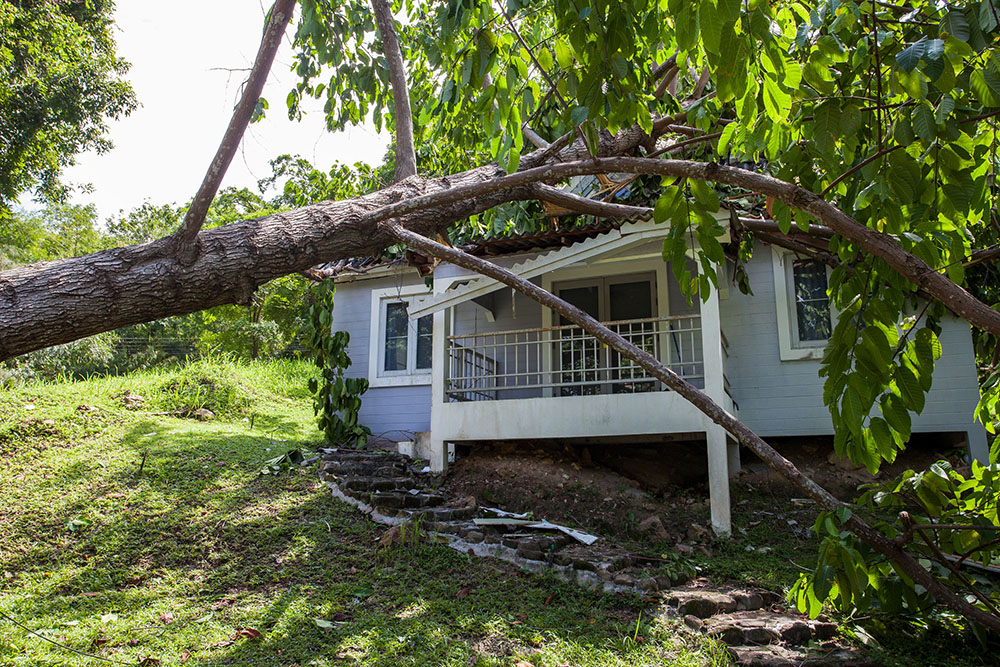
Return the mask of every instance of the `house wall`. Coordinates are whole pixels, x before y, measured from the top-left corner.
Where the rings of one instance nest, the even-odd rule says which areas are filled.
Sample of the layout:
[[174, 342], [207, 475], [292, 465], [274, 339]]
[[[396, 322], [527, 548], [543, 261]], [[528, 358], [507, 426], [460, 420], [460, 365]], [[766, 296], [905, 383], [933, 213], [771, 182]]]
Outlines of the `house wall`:
[[[760, 243], [746, 268], [754, 295], [748, 296], [731, 286], [719, 301], [722, 329], [730, 344], [726, 372], [741, 420], [764, 437], [823, 435], [832, 434], [832, 422], [822, 400], [823, 378], [818, 376], [819, 360], [782, 361], [779, 356], [775, 286], [770, 248]], [[941, 322], [944, 355], [936, 365], [933, 384], [924, 413], [913, 418], [914, 432], [967, 432], [975, 455], [985, 457], [985, 431], [971, 419], [979, 396], [970, 329], [964, 321], [949, 316]], [[353, 362], [348, 374], [353, 377], [368, 377], [372, 290], [423, 285], [414, 269], [404, 268], [395, 276], [357, 280], [338, 284], [333, 320], [333, 328], [351, 333], [350, 352]], [[374, 431], [392, 440], [409, 439], [409, 434], [430, 429], [431, 395], [429, 375], [425, 383], [406, 386], [372, 387], [364, 397], [360, 419]], [[489, 321], [484, 310], [468, 302], [455, 307], [454, 332], [459, 333], [517, 330], [544, 326], [541, 309], [531, 300], [504, 287], [491, 295], [494, 322]], [[697, 312], [698, 304], [687, 305], [671, 275], [669, 282], [670, 313], [676, 315]], [[538, 390], [502, 390], [501, 398], [533, 398]], [[444, 264], [436, 270], [438, 281], [461, 274], [459, 268]], [[527, 255], [497, 258], [498, 263], [510, 265], [523, 260]]]
[[[347, 331], [350, 335], [349, 354], [353, 363], [346, 374], [350, 377], [369, 377], [369, 352], [372, 309], [372, 290], [422, 285], [423, 281], [414, 269], [401, 267], [399, 275], [337, 283], [332, 329]], [[429, 373], [421, 379], [423, 384], [386, 387], [371, 387], [363, 397], [359, 418], [361, 423], [369, 427], [375, 435], [382, 435], [392, 441], [410, 440], [415, 432], [429, 430], [431, 397]]]
[[[775, 287], [771, 248], [758, 243], [751, 262], [745, 267], [754, 296], [745, 295], [732, 286], [727, 297], [719, 302], [723, 331], [729, 341], [728, 376], [741, 419], [761, 436], [832, 435], [832, 421], [822, 399], [824, 378], [818, 376], [820, 360], [781, 361], [779, 357]], [[941, 321], [943, 356], [935, 365], [932, 388], [928, 395], [924, 412], [913, 418], [913, 431], [918, 432], [968, 431], [975, 456], [985, 454], [985, 433], [980, 425], [973, 423], [973, 412], [979, 398], [977, 378], [969, 324], [950, 315]]]

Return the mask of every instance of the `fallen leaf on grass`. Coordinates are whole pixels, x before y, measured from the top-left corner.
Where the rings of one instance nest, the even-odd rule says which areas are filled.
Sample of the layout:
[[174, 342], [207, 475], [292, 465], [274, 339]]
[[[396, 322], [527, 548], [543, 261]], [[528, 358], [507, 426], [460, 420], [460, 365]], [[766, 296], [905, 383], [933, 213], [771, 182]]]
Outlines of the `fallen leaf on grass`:
[[156, 667], [162, 663], [159, 659], [151, 657], [146, 657], [139, 663], [138, 667]]
[[555, 594], [551, 594], [545, 599], [544, 604], [545, 606], [551, 605], [551, 604], [555, 598]]
[[100, 617], [101, 623], [109, 623], [118, 620], [118, 616], [115, 614], [105, 614]]
[[168, 612], [162, 614], [158, 617], [159, 621], [164, 624], [167, 625], [171, 624], [175, 619], [172, 613]]
[[456, 597], [462, 599], [468, 597], [472, 587], [467, 586], [462, 588], [456, 593]]
[[105, 637], [95, 637], [92, 642], [92, 646], [99, 647], [109, 642], [111, 638]]
[[191, 655], [189, 652], [185, 651], [180, 656], [180, 663], [183, 663], [182, 664], [186, 662], [190, 659]]
[[531, 663], [526, 661], [520, 660], [516, 662], [515, 667], [536, 667]]
[[127, 497], [127, 493], [115, 492], [117, 493], [112, 493], [106, 494], [105, 498], [123, 498]]
[[250, 639], [261, 639], [263, 635], [259, 631], [253, 628], [243, 628], [234, 635], [233, 639], [236, 639], [242, 637]]

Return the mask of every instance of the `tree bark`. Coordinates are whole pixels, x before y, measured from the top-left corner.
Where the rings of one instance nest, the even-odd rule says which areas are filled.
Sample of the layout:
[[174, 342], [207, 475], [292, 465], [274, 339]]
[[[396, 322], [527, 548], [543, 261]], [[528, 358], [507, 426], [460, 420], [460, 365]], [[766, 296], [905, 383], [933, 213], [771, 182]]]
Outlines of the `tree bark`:
[[[824, 509], [834, 511], [848, 506], [804, 474], [748, 427], [716, 403], [706, 394], [683, 379], [649, 353], [639, 348], [586, 313], [531, 282], [497, 265], [454, 248], [433, 241], [400, 226], [392, 226], [391, 230], [398, 240], [423, 253], [490, 277], [509, 286], [566, 318], [605, 344], [638, 363], [644, 370], [679, 394], [726, 431]], [[1000, 617], [976, 607], [944, 586], [903, 549], [854, 513], [843, 524], [871, 547], [894, 562], [916, 582], [922, 585], [940, 602], [979, 624], [1000, 633]]]
[[386, 0], [370, 0], [383, 45], [383, 52], [387, 61], [393, 94], [396, 145], [395, 150], [395, 179], [399, 181], [417, 174], [412, 117], [406, 72], [390, 6]]
[[663, 160], [629, 157], [597, 157], [590, 159], [535, 167], [497, 178], [494, 182], [454, 188], [445, 193], [417, 198], [389, 205], [370, 216], [371, 222], [380, 222], [430, 206], [477, 196], [497, 188], [515, 187], [541, 182], [554, 182], [568, 177], [601, 173], [640, 173], [723, 183], [774, 197], [793, 208], [804, 211], [841, 236], [856, 244], [866, 252], [883, 260], [901, 275], [978, 328], [1000, 336], [1000, 313], [977, 299], [967, 291], [905, 249], [889, 236], [864, 226], [814, 193], [801, 187], [763, 174], [717, 164], [682, 160]]

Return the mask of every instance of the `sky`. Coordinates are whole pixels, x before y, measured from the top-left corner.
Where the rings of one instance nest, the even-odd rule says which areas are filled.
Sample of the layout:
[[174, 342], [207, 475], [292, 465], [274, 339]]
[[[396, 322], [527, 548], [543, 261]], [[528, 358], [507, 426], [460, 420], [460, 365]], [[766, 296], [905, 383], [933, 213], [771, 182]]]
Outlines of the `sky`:
[[[221, 140], [248, 71], [230, 71], [250, 68], [259, 45], [267, 0], [175, 0], [168, 4], [136, 0], [118, 0], [116, 13], [118, 53], [133, 65], [126, 78], [133, 84], [140, 106], [127, 118], [110, 122], [110, 134], [116, 148], [103, 154], [87, 153], [78, 156], [77, 165], [65, 171], [66, 182], [93, 184], [94, 192], [75, 194], [74, 204], [95, 203], [100, 220], [142, 204], [145, 199], [157, 204], [187, 201], [194, 195]], [[246, 186], [256, 191], [256, 181], [271, 174], [267, 161], [284, 153], [300, 155], [319, 167], [327, 168], [335, 161], [380, 163], [389, 139], [387, 134], [378, 135], [370, 124], [334, 134], [324, 130], [322, 101], [314, 101], [302, 121], [288, 121], [284, 99], [293, 85], [291, 36], [295, 25], [292, 21], [263, 93], [270, 106], [266, 119], [250, 126], [222, 186]]]

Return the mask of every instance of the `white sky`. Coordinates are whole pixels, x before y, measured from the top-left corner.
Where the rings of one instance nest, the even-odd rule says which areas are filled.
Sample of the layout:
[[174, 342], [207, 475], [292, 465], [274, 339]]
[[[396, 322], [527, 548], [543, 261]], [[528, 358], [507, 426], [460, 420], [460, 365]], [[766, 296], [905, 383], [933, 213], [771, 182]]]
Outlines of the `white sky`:
[[[263, 27], [264, 9], [272, 0], [178, 0], [160, 4], [145, 0], [118, 0], [116, 13], [118, 53], [133, 65], [126, 78], [133, 84], [140, 106], [128, 118], [110, 123], [110, 136], [116, 148], [101, 155], [89, 153], [78, 156], [78, 164], [65, 172], [66, 182], [94, 184], [94, 192], [76, 194], [74, 203], [95, 203], [101, 220], [122, 210], [129, 210], [147, 199], [156, 204], [187, 201], [193, 196], [220, 141], [248, 72], [229, 72], [219, 68], [250, 68], [255, 57]], [[324, 129], [321, 101], [315, 101], [301, 122], [288, 121], [284, 99], [294, 83], [290, 38], [295, 25], [293, 20], [263, 92], [270, 106], [266, 119], [250, 126], [222, 186], [246, 186], [256, 191], [256, 181], [272, 173], [267, 161], [283, 153], [298, 154], [325, 170], [335, 161], [350, 164], [360, 161], [379, 164], [390, 137], [376, 134], [370, 123], [334, 135]]]

